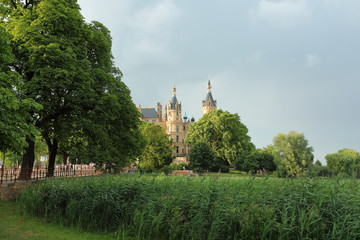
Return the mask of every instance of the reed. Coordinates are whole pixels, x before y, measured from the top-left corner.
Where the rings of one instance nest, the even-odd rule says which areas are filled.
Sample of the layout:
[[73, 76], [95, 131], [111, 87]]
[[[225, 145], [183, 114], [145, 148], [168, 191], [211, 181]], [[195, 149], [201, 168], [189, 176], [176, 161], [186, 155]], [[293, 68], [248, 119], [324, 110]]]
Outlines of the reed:
[[76, 179], [52, 179], [30, 187], [22, 194], [20, 201], [28, 214], [46, 218], [50, 221], [68, 226], [74, 226], [87, 231], [113, 232], [119, 235], [125, 233], [136, 239], [360, 239], [360, 185], [358, 180], [318, 179], [296, 179], [213, 177], [181, 177], [157, 175], [121, 175], [119, 176], [98, 176]]

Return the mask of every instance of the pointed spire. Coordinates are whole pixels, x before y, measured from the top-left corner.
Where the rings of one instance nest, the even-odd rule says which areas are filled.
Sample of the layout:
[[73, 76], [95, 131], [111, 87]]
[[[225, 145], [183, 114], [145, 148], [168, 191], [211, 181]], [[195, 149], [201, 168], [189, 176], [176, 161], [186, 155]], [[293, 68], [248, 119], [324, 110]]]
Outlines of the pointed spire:
[[176, 89], [175, 84], [172, 90], [172, 96], [176, 96]]
[[212, 86], [210, 82], [210, 78], [208, 81], [208, 91], [210, 94]]

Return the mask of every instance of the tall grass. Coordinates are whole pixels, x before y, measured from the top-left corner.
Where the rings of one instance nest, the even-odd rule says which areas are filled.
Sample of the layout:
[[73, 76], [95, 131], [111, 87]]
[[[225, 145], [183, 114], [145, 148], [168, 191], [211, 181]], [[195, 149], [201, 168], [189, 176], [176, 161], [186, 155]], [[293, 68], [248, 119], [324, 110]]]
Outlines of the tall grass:
[[360, 185], [358, 180], [315, 179], [228, 178], [200, 177], [196, 178], [163, 176], [124, 175], [120, 176], [93, 177], [78, 179], [54, 179], [32, 186], [23, 193], [20, 200], [28, 213], [68, 226], [75, 226], [88, 231], [123, 232], [137, 239], [360, 239]]

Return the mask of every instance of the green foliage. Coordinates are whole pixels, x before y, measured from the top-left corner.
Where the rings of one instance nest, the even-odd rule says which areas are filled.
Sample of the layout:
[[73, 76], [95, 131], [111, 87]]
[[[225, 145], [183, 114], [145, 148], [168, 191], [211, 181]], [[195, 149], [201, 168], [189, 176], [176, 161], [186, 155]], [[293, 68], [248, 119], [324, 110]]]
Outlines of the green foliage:
[[279, 170], [284, 172], [288, 176], [292, 176], [294, 177], [302, 175], [305, 173], [309, 165], [313, 160], [313, 148], [308, 146], [308, 142], [305, 138], [303, 133], [298, 133], [291, 130], [288, 134], [284, 134], [280, 133], [273, 139], [273, 146], [271, 150], [275, 157], [275, 161]]
[[315, 165], [320, 166], [322, 166], [322, 164], [318, 159], [315, 163]]
[[36, 134], [37, 132], [35, 128], [32, 124], [28, 124], [33, 120], [29, 112], [40, 108], [40, 105], [35, 103], [30, 99], [21, 99], [19, 91], [21, 89], [22, 85], [21, 79], [19, 75], [12, 71], [10, 69], [8, 65], [14, 61], [10, 46], [10, 38], [3, 28], [0, 25], [0, 110], [0, 151], [3, 152], [11, 151], [15, 153], [21, 153], [27, 145], [25, 140], [25, 136], [31, 134]]
[[47, 145], [43, 138], [40, 136], [36, 136], [35, 141], [35, 163], [38, 164], [40, 163], [40, 158], [43, 156], [47, 156], [48, 154], [48, 150]]
[[215, 159], [214, 154], [212, 150], [208, 144], [204, 142], [195, 142], [197, 143], [193, 144], [190, 150], [189, 157], [190, 163], [189, 168], [195, 171], [199, 172], [203, 172], [209, 170], [213, 167], [215, 163]]
[[31, 186], [22, 194], [20, 201], [28, 213], [67, 226], [74, 226], [89, 231], [104, 231], [108, 232], [125, 231], [135, 239], [275, 239], [356, 239], [360, 237], [359, 204], [360, 184], [357, 180], [312, 179], [242, 178], [226, 178], [202, 177], [196, 178], [142, 175], [130, 175], [94, 177], [76, 179], [54, 179]]
[[161, 169], [165, 166], [171, 164], [172, 160], [172, 152], [171, 141], [168, 136], [162, 128], [158, 125], [150, 123], [143, 122], [141, 128], [141, 132], [145, 139], [145, 147], [143, 152], [139, 159], [139, 167], [144, 170], [149, 172]]
[[[85, 23], [84, 19], [80, 12], [80, 8], [75, 0], [45, 0], [41, 1], [2, 1], [4, 5], [1, 14], [7, 20], [4, 24], [11, 35], [11, 41], [12, 51], [15, 57], [15, 61], [6, 65], [15, 70], [23, 80], [22, 95], [32, 99], [44, 107], [27, 112], [36, 117], [36, 121], [32, 122], [41, 132], [50, 152], [49, 164], [55, 162], [55, 157], [60, 145], [60, 150], [76, 158], [81, 156], [81, 161], [96, 162], [98, 167], [105, 165], [108, 170], [118, 170], [122, 167], [130, 164], [140, 153], [141, 136], [138, 127], [140, 123], [139, 114], [130, 96], [130, 92], [126, 85], [121, 81], [122, 73], [114, 66], [111, 51], [111, 38], [109, 30], [99, 22]], [[34, 139], [35, 134], [30, 132], [29, 136]], [[34, 151], [30, 148], [27, 153]]]
[[309, 167], [309, 172], [306, 173], [306, 176], [311, 177], [331, 177], [337, 174], [334, 171], [330, 170], [328, 166], [321, 166], [315, 163], [316, 164], [310, 164]]
[[338, 153], [328, 154], [325, 156], [325, 160], [326, 158], [328, 168], [333, 171], [349, 176], [358, 177], [360, 177], [360, 153], [354, 150], [350, 149], [342, 149], [337, 152]]
[[248, 172], [250, 171], [253, 173], [255, 173], [260, 170], [264, 170], [268, 172], [272, 172], [276, 170], [276, 165], [274, 161], [274, 156], [266, 150], [257, 149], [249, 154], [248, 154], [240, 156], [235, 162], [235, 165], [234, 163], [236, 169]]
[[216, 158], [228, 165], [233, 163], [241, 153], [253, 151], [254, 147], [250, 140], [252, 139], [248, 136], [248, 130], [244, 124], [240, 122], [240, 117], [236, 114], [232, 114], [226, 111], [220, 110], [216, 110], [204, 115], [201, 119], [190, 126], [188, 134], [186, 138], [186, 142], [192, 145], [199, 141], [208, 143], [214, 152]]
[[[5, 240], [63, 240], [67, 239], [86, 240], [114, 240], [114, 234], [93, 233], [89, 233], [75, 229], [68, 228], [57, 224], [46, 223], [40, 219], [33, 217], [25, 216], [22, 211], [21, 206], [17, 201], [0, 201], [0, 239]], [[129, 239], [125, 237], [121, 239]]]

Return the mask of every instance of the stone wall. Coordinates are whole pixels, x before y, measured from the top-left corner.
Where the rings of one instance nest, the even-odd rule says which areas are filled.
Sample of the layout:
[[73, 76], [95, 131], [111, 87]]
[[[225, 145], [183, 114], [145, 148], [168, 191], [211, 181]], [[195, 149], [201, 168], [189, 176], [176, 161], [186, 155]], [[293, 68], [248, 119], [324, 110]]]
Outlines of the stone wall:
[[4, 183], [0, 184], [0, 200], [10, 200], [15, 199], [20, 196], [21, 191], [25, 189], [26, 187], [30, 185], [39, 182], [37, 181], [17, 181], [19, 182], [11, 183]]

